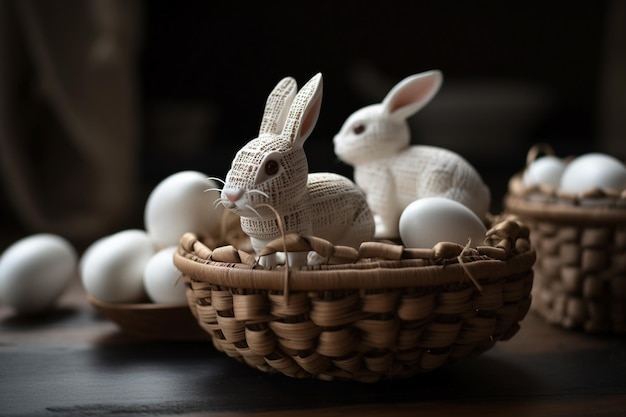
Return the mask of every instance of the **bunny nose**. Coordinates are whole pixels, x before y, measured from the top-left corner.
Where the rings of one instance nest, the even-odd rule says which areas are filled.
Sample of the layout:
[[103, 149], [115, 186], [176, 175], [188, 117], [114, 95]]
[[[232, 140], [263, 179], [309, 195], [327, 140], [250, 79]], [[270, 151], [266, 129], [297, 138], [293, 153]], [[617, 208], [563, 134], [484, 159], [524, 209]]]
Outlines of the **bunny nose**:
[[244, 192], [243, 190], [239, 190], [235, 191], [225, 191], [224, 194], [229, 201], [231, 202], [235, 202], [237, 201], [243, 196]]

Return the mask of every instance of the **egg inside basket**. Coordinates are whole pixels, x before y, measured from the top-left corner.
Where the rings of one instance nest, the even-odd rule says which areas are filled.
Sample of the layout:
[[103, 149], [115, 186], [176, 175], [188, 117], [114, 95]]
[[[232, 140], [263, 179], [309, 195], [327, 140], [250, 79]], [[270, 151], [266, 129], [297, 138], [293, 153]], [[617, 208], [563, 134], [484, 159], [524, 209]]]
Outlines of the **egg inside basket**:
[[[537, 144], [529, 150], [526, 168], [510, 178], [504, 202], [506, 212], [521, 218], [530, 229], [532, 241], [537, 253], [537, 261], [534, 268], [536, 275], [533, 309], [549, 323], [571, 330], [580, 330], [588, 333], [621, 335], [626, 334], [626, 192], [626, 167], [609, 155], [587, 154], [563, 159], [557, 158], [549, 145]], [[561, 172], [546, 169], [546, 161], [561, 161]], [[547, 181], [554, 177], [557, 181]], [[547, 155], [539, 157], [540, 152]]]
[[535, 254], [528, 241], [529, 229], [511, 217], [495, 222], [487, 232], [484, 245], [471, 248], [448, 242], [441, 242], [432, 248], [410, 249], [396, 243], [373, 241], [363, 243], [358, 251], [317, 238], [288, 235], [269, 244], [266, 253], [277, 251], [297, 252], [314, 251], [330, 259], [326, 265], [291, 267], [283, 265], [264, 267], [257, 263], [253, 255], [232, 245], [212, 247], [195, 234], [186, 233], [173, 259], [188, 287], [187, 294], [191, 311], [200, 325], [210, 336], [215, 347], [227, 355], [262, 371], [300, 378], [338, 379], [372, 382], [384, 379], [403, 378], [483, 353], [500, 341], [512, 338], [530, 308]]

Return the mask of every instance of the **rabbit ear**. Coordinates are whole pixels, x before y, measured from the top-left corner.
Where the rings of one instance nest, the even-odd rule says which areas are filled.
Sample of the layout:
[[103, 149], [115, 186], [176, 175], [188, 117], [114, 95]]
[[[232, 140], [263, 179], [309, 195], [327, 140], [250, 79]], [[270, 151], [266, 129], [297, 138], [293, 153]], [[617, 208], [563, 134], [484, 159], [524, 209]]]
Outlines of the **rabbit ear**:
[[387, 113], [393, 117], [401, 119], [405, 119], [414, 114], [426, 105], [434, 96], [438, 91], [441, 85], [443, 76], [441, 72], [437, 70], [433, 70], [410, 76], [401, 81], [391, 89], [382, 102], [383, 107]]
[[269, 134], [279, 134], [283, 129], [288, 110], [296, 94], [297, 88], [297, 82], [291, 77], [285, 77], [276, 85], [268, 97], [266, 104], [260, 128], [259, 135], [266, 133]]
[[289, 140], [295, 146], [301, 146], [311, 133], [317, 121], [320, 112], [322, 97], [322, 76], [319, 72], [307, 82], [297, 94], [291, 106], [282, 134], [282, 136]]

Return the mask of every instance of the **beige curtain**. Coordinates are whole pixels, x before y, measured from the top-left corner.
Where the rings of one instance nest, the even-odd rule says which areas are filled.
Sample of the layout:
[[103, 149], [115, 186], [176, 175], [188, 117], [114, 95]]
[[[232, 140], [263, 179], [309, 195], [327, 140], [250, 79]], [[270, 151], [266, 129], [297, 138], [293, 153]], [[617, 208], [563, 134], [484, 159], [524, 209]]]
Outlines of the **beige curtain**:
[[0, 170], [10, 205], [29, 231], [59, 233], [71, 239], [87, 242], [119, 227], [128, 221], [136, 203], [139, 130], [137, 80], [137, 63], [140, 32], [140, 2], [124, 0], [0, 0]]

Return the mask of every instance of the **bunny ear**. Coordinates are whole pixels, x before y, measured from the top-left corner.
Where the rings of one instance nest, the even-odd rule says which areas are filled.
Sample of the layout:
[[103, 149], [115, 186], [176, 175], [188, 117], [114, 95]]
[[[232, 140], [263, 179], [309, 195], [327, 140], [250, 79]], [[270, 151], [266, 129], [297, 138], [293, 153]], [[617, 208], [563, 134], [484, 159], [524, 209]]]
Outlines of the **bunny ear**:
[[279, 134], [283, 129], [288, 110], [296, 94], [297, 88], [297, 82], [291, 77], [285, 77], [276, 85], [268, 97], [265, 108], [260, 128], [259, 135], [266, 133], [271, 134]]
[[414, 114], [426, 105], [434, 96], [438, 91], [441, 85], [443, 77], [441, 72], [437, 70], [433, 70], [410, 76], [401, 81], [391, 89], [382, 102], [383, 107], [388, 114], [399, 119], [405, 119]]
[[320, 112], [322, 97], [322, 74], [318, 73], [307, 82], [298, 93], [292, 103], [282, 134], [282, 136], [289, 140], [294, 145], [301, 146], [311, 133], [317, 121]]

